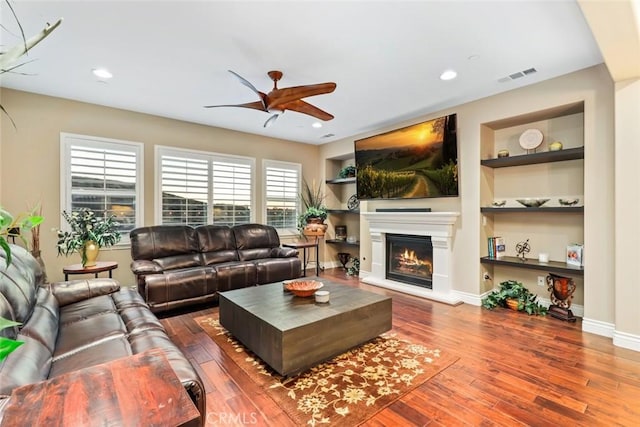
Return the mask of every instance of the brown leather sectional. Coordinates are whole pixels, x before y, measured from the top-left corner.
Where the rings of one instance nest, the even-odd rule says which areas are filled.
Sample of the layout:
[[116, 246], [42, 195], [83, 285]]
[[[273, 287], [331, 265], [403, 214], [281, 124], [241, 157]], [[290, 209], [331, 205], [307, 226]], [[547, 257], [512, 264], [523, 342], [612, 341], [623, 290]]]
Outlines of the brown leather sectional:
[[162, 225], [137, 228], [130, 232], [132, 261], [131, 268], [137, 279], [138, 291], [154, 313], [202, 303], [217, 303], [218, 292], [280, 281], [299, 277], [301, 273], [301, 263], [296, 249], [282, 248], [277, 231], [273, 227], [260, 224], [245, 224], [232, 227], [215, 225], [193, 227], [182, 225]]
[[201, 414], [198, 425], [204, 425], [206, 416], [205, 391], [202, 381], [186, 357], [170, 340], [161, 324], [142, 299], [135, 289], [120, 287], [117, 281], [110, 279], [75, 280], [49, 284], [43, 284], [41, 268], [37, 261], [21, 247], [12, 245], [12, 262], [7, 268], [4, 251], [0, 251], [0, 316], [23, 324], [19, 327], [12, 327], [0, 331], [1, 336], [25, 342], [0, 363], [0, 418], [3, 413], [12, 390], [17, 387], [49, 379], [65, 373], [92, 366], [153, 349], [160, 349], [165, 355]]

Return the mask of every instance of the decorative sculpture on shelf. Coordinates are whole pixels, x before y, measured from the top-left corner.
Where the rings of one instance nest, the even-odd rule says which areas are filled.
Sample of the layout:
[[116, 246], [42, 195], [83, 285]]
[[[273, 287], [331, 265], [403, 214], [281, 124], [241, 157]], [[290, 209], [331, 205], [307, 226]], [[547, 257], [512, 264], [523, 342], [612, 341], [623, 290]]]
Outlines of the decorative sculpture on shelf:
[[573, 296], [576, 289], [576, 286], [572, 278], [565, 277], [549, 273], [546, 279], [552, 305], [549, 308], [549, 314], [556, 318], [570, 322], [575, 322], [576, 318], [570, 309]]
[[523, 242], [519, 242], [516, 246], [516, 251], [518, 255], [516, 256], [521, 257], [522, 261], [526, 261], [526, 256], [530, 251], [529, 239], [527, 239], [527, 240]]

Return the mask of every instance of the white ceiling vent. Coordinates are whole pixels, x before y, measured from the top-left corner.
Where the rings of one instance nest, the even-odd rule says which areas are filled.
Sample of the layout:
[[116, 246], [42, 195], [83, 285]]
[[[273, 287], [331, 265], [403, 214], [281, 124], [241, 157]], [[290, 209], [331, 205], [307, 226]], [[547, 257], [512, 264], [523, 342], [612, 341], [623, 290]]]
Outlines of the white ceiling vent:
[[526, 76], [537, 72], [538, 71], [534, 68], [531, 68], [511, 74], [508, 76], [498, 79], [498, 82], [502, 83], [521, 78]]
[[328, 138], [333, 137], [336, 135], [332, 133], [328, 133], [320, 137], [323, 138]]

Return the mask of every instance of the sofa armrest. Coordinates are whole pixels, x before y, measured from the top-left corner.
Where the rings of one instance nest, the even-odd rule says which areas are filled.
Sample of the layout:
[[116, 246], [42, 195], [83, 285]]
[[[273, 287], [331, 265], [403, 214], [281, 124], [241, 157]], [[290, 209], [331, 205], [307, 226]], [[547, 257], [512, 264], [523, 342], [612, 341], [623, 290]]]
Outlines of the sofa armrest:
[[163, 273], [164, 269], [157, 263], [153, 261], [147, 260], [134, 260], [131, 264], [131, 268], [132, 272], [136, 275], [141, 275], [150, 274]]
[[270, 257], [275, 258], [282, 258], [297, 257], [299, 253], [297, 249], [293, 248], [275, 247], [277, 248], [272, 248], [271, 252]]
[[50, 283], [44, 286], [52, 292], [58, 302], [59, 306], [63, 306], [98, 296], [103, 295], [107, 295], [118, 291], [121, 288], [119, 282], [113, 279], [105, 278], [93, 278], [95, 279], [75, 280]]

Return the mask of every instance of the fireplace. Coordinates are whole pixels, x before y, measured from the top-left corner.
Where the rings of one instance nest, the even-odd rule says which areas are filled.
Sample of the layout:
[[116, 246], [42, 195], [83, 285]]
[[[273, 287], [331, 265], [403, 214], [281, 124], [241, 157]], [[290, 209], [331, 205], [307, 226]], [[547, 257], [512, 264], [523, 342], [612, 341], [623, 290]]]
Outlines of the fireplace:
[[[418, 212], [409, 211], [405, 212], [361, 212], [361, 216], [369, 225], [369, 230], [371, 237], [371, 272], [360, 270], [360, 276], [365, 283], [397, 291], [454, 305], [462, 302], [459, 292], [453, 290], [453, 284], [455, 272], [455, 260], [453, 256], [453, 244], [455, 236], [455, 224], [460, 212]], [[432, 245], [432, 262], [431, 287], [416, 286], [396, 279], [387, 278], [387, 240], [389, 236], [394, 235], [408, 235], [420, 237], [429, 237]]]
[[423, 236], [396, 234], [386, 234], [386, 279], [393, 280], [430, 289], [432, 289], [433, 259], [433, 249], [430, 236]]

